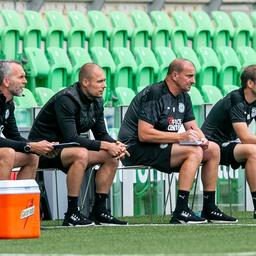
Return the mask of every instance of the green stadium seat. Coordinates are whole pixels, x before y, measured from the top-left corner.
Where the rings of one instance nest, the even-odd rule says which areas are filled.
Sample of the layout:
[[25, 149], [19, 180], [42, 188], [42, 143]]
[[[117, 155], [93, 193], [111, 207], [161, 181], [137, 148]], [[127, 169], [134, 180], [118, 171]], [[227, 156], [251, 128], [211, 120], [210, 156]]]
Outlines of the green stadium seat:
[[23, 66], [26, 72], [28, 82], [27, 84], [27, 88], [28, 88], [34, 93], [35, 89], [37, 86], [46, 87], [48, 82], [48, 75], [50, 70], [50, 66], [43, 50], [38, 48], [32, 47], [28, 47], [24, 49], [25, 58], [27, 59], [27, 63]]
[[196, 70], [196, 85], [199, 89], [203, 97], [205, 103], [212, 104], [215, 99], [215, 97], [213, 96], [217, 95], [222, 98], [222, 95], [219, 89], [211, 84], [209, 86], [208, 82], [205, 84], [199, 84], [197, 81], [203, 80], [199, 78], [203, 73], [201, 65], [196, 53], [192, 48], [186, 47], [182, 47], [177, 49], [177, 57], [183, 58], [188, 60], [192, 62], [194, 65]]
[[70, 23], [70, 27], [68, 31], [67, 38], [68, 48], [71, 47], [80, 47], [84, 48], [87, 41], [87, 44], [91, 33], [92, 29], [87, 16], [82, 12], [78, 11], [68, 11], [68, 18]]
[[214, 11], [210, 14], [212, 15], [212, 20], [214, 24], [214, 32], [212, 42], [212, 47], [216, 50], [220, 47], [226, 46], [230, 46], [231, 45], [231, 41], [233, 37], [234, 32], [234, 28], [230, 16], [229, 18], [228, 14], [222, 11]]
[[110, 105], [112, 102], [112, 95], [111, 86], [113, 83], [113, 77], [116, 70], [115, 62], [114, 61], [111, 54], [108, 49], [101, 47], [92, 47], [90, 53], [93, 62], [97, 64], [104, 70], [106, 78], [106, 86], [104, 99], [105, 105]]
[[66, 52], [65, 50], [57, 47], [48, 47], [46, 53], [46, 55], [50, 64], [50, 69], [48, 77], [48, 82], [47, 87], [52, 89], [52, 90], [56, 92], [63, 88], [68, 86], [70, 81], [69, 82], [69, 77], [71, 73], [72, 67]]
[[37, 105], [37, 103], [32, 93], [29, 89], [25, 88], [23, 88], [23, 93], [21, 93], [25, 96], [15, 97], [14, 98], [15, 106], [21, 108], [27, 108], [36, 107]]
[[111, 21], [112, 27], [113, 27], [110, 35], [109, 44], [109, 48], [112, 52], [113, 47], [128, 47], [128, 44], [132, 34], [132, 29], [133, 31], [132, 25], [128, 17], [124, 12], [118, 11], [113, 11], [109, 13], [109, 17]]
[[183, 11], [174, 11], [170, 14], [175, 24], [172, 31], [171, 39], [171, 43], [173, 50], [174, 48], [175, 53], [179, 47], [181, 47], [188, 46], [188, 40], [192, 40], [194, 36], [195, 30], [194, 24], [192, 19], [189, 16], [187, 12]]
[[68, 48], [68, 55], [72, 65], [72, 69], [70, 77], [70, 83], [72, 84], [78, 81], [78, 74], [80, 70], [81, 67], [86, 63], [92, 63], [92, 60], [89, 54], [84, 48], [78, 47], [72, 47]]
[[134, 54], [138, 69], [137, 68], [137, 73], [135, 76], [135, 87], [132, 89], [136, 92], [139, 92], [147, 86], [151, 84], [156, 81], [156, 76], [158, 72], [159, 68], [159, 66], [154, 54], [150, 48], [142, 47], [136, 47], [134, 50]]
[[25, 96], [19, 97], [14, 97], [15, 107], [15, 116], [18, 127], [27, 127], [31, 128], [33, 121], [33, 108], [36, 107], [37, 107], [37, 103], [32, 93], [29, 89], [25, 88], [23, 90], [23, 95]]
[[133, 55], [129, 49], [120, 47], [115, 47], [112, 52], [113, 59], [115, 62], [116, 66], [116, 70], [114, 76], [114, 80], [112, 89], [114, 97], [116, 97], [116, 101], [114, 101], [114, 106], [128, 106], [135, 95], [135, 93], [132, 89], [134, 76], [137, 71], [137, 65]]
[[35, 94], [34, 92], [35, 97], [35, 101], [36, 100], [38, 105], [41, 106], [43, 106], [55, 93], [52, 89], [44, 87], [36, 87], [35, 90]]
[[198, 75], [200, 74], [201, 70], [201, 66], [195, 51], [192, 48], [188, 47], [180, 47], [176, 49], [176, 56], [180, 58], [186, 59], [190, 61], [194, 64], [196, 71], [196, 80], [198, 80]]
[[219, 80], [218, 84], [219, 86], [222, 91], [223, 95], [225, 95], [231, 91], [238, 88], [239, 86], [238, 77], [240, 73], [241, 65], [238, 58], [236, 53], [233, 48], [229, 47], [219, 47], [217, 51], [218, 56], [221, 64], [221, 67], [219, 76]]
[[254, 31], [252, 23], [247, 13], [239, 11], [235, 11], [231, 13], [231, 17], [233, 22], [234, 27], [234, 31], [232, 47], [235, 49], [237, 49], [242, 46], [249, 46], [251, 45], [251, 41], [253, 34]]
[[64, 16], [61, 12], [52, 10], [50, 11], [46, 11], [45, 13], [45, 17], [48, 25], [45, 42], [45, 50], [49, 47], [57, 47], [61, 48], [64, 47], [64, 41], [66, 40], [68, 32], [68, 28], [66, 20]]
[[194, 86], [192, 86], [189, 92], [190, 97], [192, 102], [193, 110], [198, 126], [201, 127], [202, 123], [203, 125], [204, 117], [204, 109], [203, 104], [204, 106], [204, 101], [198, 89]]
[[145, 11], [141, 10], [135, 10], [130, 13], [130, 16], [132, 20], [134, 25], [134, 29], [131, 38], [131, 48], [132, 52], [136, 47], [150, 47], [150, 41], [152, 34], [153, 30], [153, 26], [149, 16], [148, 15]]
[[0, 25], [0, 32], [1, 38], [0, 49], [1, 59], [16, 59], [18, 58], [19, 48], [19, 43], [20, 39], [23, 35], [24, 29], [24, 25], [23, 20], [22, 20], [20, 15], [14, 10], [9, 10], [5, 9], [0, 11], [1, 16]]
[[195, 25], [195, 33], [193, 37], [193, 49], [195, 50], [199, 48], [200, 47], [210, 47], [211, 45], [211, 40], [213, 33], [213, 29], [212, 22], [209, 16], [206, 12], [202, 11], [194, 11], [190, 13], [194, 21]]
[[101, 11], [91, 10], [93, 11], [88, 11], [88, 16], [92, 29], [89, 40], [89, 48], [95, 47], [102, 47], [107, 48], [108, 46], [108, 40], [110, 36], [112, 27], [110, 21], [106, 15]]
[[212, 105], [216, 103], [218, 101], [223, 98], [223, 95], [221, 91], [218, 87], [210, 85], [205, 85], [201, 88], [201, 92], [203, 96], [204, 100], [206, 104], [210, 104]]
[[153, 32], [152, 35], [152, 43], [151, 48], [154, 49], [157, 47], [168, 47], [170, 44], [170, 39], [171, 33], [173, 26], [169, 17], [167, 13], [162, 11], [151, 11], [150, 14], [151, 20], [154, 26]]
[[254, 28], [255, 26], [256, 28], [256, 11], [252, 11], [251, 13], [250, 11], [250, 17]]
[[251, 65], [255, 65], [256, 63], [256, 52], [253, 48], [244, 46], [243, 47], [239, 47], [236, 52], [237, 52], [237, 55], [240, 61], [241, 67], [245, 67]]
[[198, 86], [201, 87], [205, 85], [208, 85], [217, 86], [218, 81], [218, 77], [220, 70], [220, 63], [218, 57], [216, 53], [212, 48], [208, 47], [200, 47], [197, 51], [197, 55], [201, 66], [201, 70], [199, 78], [197, 82]]
[[250, 16], [251, 20], [254, 30], [252, 37], [252, 46], [255, 50], [256, 48], [256, 11], [252, 11], [251, 13], [250, 11]]
[[206, 103], [211, 104], [215, 104], [218, 100], [222, 98], [223, 96], [219, 88], [218, 87], [218, 78], [220, 70], [220, 63], [217, 55], [213, 49], [208, 47], [200, 47], [197, 51], [197, 55], [201, 66], [201, 70], [200, 75], [199, 75], [197, 84], [200, 89], [201, 92]]
[[167, 74], [168, 68], [170, 64], [176, 57], [172, 49], [168, 47], [163, 47], [159, 46], [161, 47], [157, 47], [153, 50], [159, 65], [159, 69], [158, 74], [156, 80], [158, 81], [163, 81]]
[[38, 48], [42, 47], [42, 41], [45, 40], [46, 32], [46, 24], [45, 24], [43, 19], [39, 12], [28, 10], [27, 10], [23, 12], [23, 14], [25, 22], [25, 27], [23, 37], [23, 50], [28, 47], [34, 47]]

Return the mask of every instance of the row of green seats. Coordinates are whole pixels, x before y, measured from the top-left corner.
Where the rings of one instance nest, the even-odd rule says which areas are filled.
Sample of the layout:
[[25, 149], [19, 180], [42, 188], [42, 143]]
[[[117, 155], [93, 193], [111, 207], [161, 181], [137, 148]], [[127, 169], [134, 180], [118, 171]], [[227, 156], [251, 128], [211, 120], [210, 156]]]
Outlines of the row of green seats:
[[34, 113], [34, 108], [41, 107], [54, 95], [54, 91], [48, 88], [40, 87], [36, 88], [33, 94], [29, 89], [25, 88], [23, 90], [23, 96], [21, 97], [14, 97], [15, 107], [16, 105], [15, 112], [15, 117], [19, 128], [31, 128], [34, 119], [35, 111]]
[[163, 80], [166, 75], [168, 67], [171, 61], [177, 57], [187, 59], [194, 63], [196, 70], [196, 86], [202, 95], [205, 102], [212, 104], [216, 102], [216, 95], [220, 98], [232, 90], [238, 88], [240, 83], [239, 78], [242, 67], [256, 63], [256, 53], [254, 49], [249, 47], [239, 47], [236, 52], [232, 47], [221, 47], [216, 51], [209, 47], [201, 47], [196, 51], [189, 47], [180, 47], [175, 53], [170, 47], [157, 47], [153, 50], [145, 47], [136, 47], [132, 53], [128, 48], [120, 47], [116, 47], [110, 52], [107, 48], [99, 47], [92, 47], [89, 52], [83, 48], [77, 47], [72, 47], [68, 49], [68, 55], [64, 49], [53, 47], [49, 47], [46, 52], [38, 48], [27, 47], [24, 52], [27, 62], [24, 66], [27, 74], [28, 84], [27, 86], [33, 93], [36, 87], [46, 87], [51, 89], [56, 92], [78, 80], [78, 73], [81, 66], [85, 63], [94, 62], [101, 66], [105, 70], [107, 88], [105, 94], [105, 101], [106, 105], [122, 106], [128, 105], [133, 97], [146, 86], [154, 82]]
[[[129, 14], [119, 11], [110, 12], [107, 16], [103, 11], [88, 11], [86, 14], [79, 11], [68, 11], [66, 16], [58, 11], [46, 11], [43, 15], [38, 12], [28, 10], [20, 13], [14, 10], [0, 10], [0, 31], [1, 39], [0, 50], [1, 58], [14, 59], [18, 57], [18, 53], [29, 47], [43, 48], [54, 47], [64, 48], [75, 47], [89, 48], [97, 46], [107, 48], [112, 51], [114, 47], [129, 47], [132, 51], [137, 47], [149, 47], [153, 49], [160, 46], [171, 47], [175, 50], [184, 46], [190, 46], [190, 39], [194, 50], [202, 46], [217, 49], [224, 46], [230, 46], [236, 49], [242, 46], [250, 46], [256, 49], [256, 12], [247, 13], [238, 11], [232, 12], [229, 16], [226, 12], [220, 11], [214, 11], [209, 15], [203, 11], [194, 11], [190, 13], [183, 11], [174, 11], [169, 14], [163, 11], [152, 11], [149, 14], [142, 10], [133, 10]], [[22, 41], [22, 49], [19, 50], [20, 41]]]

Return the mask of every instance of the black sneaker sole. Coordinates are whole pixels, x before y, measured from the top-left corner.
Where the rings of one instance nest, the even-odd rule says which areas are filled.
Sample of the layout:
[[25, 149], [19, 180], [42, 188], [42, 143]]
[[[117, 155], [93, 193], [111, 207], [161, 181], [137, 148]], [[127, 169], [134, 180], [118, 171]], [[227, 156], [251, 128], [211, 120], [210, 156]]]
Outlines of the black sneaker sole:
[[92, 223], [84, 225], [74, 225], [69, 223], [65, 223], [65, 225], [63, 222], [62, 226], [65, 227], [82, 227], [95, 226], [95, 223]]
[[97, 222], [100, 223], [96, 225], [109, 226], [127, 226], [128, 224], [129, 223], [125, 224], [119, 224], [109, 223]]
[[206, 220], [210, 223], [217, 224], [234, 224], [238, 222], [238, 220], [233, 221], [229, 221], [225, 220], [227, 221], [221, 220]]
[[170, 219], [170, 224], [193, 224], [191, 225], [196, 224], [206, 224], [207, 222], [207, 220], [197, 221], [187, 221], [187, 222], [183, 220], [179, 220], [179, 219], [172, 217], [171, 221]]

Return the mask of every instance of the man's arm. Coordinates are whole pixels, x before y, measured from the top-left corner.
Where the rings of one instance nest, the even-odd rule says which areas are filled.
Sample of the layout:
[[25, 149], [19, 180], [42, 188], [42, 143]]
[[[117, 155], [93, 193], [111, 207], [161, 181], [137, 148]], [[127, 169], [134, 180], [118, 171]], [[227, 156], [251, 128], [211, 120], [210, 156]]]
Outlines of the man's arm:
[[154, 128], [155, 127], [151, 124], [142, 120], [139, 120], [138, 125], [138, 136], [140, 141], [142, 142], [155, 143], [160, 143], [158, 144], [165, 143], [178, 143], [183, 140], [194, 140], [199, 139], [197, 135], [191, 129], [181, 133], [165, 131], [160, 131]]
[[250, 132], [250, 131], [246, 123], [244, 122], [236, 122], [232, 124], [234, 129], [236, 133], [238, 138], [240, 139], [242, 143], [247, 144], [256, 144], [256, 136]]

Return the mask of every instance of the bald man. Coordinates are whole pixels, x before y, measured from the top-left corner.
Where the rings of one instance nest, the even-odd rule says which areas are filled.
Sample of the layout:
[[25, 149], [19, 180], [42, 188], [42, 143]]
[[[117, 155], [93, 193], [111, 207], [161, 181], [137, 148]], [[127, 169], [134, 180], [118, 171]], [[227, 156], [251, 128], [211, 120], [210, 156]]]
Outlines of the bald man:
[[[127, 145], [127, 149], [131, 157], [125, 157], [122, 161], [124, 165], [147, 165], [166, 173], [170, 173], [179, 169], [178, 193], [176, 207], [170, 222], [172, 224], [186, 223], [195, 224], [205, 223], [207, 221], [211, 222], [228, 223], [237, 222], [237, 219], [223, 213], [215, 204], [215, 195], [218, 166], [220, 158], [220, 151], [218, 145], [207, 140], [202, 132], [198, 127], [196, 123], [192, 108], [191, 100], [187, 92], [195, 82], [195, 66], [190, 62], [183, 59], [175, 59], [169, 66], [168, 72], [165, 80], [147, 87], [135, 96], [129, 107], [123, 120], [119, 134], [119, 140]], [[188, 203], [189, 195], [195, 176], [197, 170], [202, 162], [202, 180], [204, 189], [203, 196], [204, 197], [203, 204], [202, 217], [198, 216], [189, 208]], [[185, 141], [190, 141], [200, 143], [200, 145], [181, 145]], [[183, 124], [185, 132], [177, 133]]]
[[[44, 168], [58, 168], [67, 174], [68, 208], [63, 222], [63, 226], [85, 226], [95, 224], [127, 225], [127, 222], [119, 220], [112, 216], [106, 208], [106, 200], [115, 175], [118, 164], [118, 160], [124, 156], [126, 149], [125, 145], [113, 139], [107, 132], [104, 120], [102, 95], [106, 86], [106, 79], [103, 71], [97, 64], [89, 63], [81, 67], [79, 74], [79, 81], [67, 88], [59, 92], [50, 99], [42, 109], [38, 115], [31, 130], [29, 137], [32, 140], [38, 140], [45, 139], [50, 141], [67, 142], [77, 142], [81, 146], [62, 149], [54, 158], [40, 157], [39, 163], [39, 167]], [[101, 165], [96, 174], [95, 182], [96, 186], [95, 203], [88, 219], [80, 213], [78, 206], [78, 199], [84, 174], [87, 168], [97, 164]], [[91, 130], [95, 139], [89, 139], [81, 134]]]

